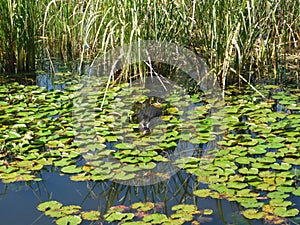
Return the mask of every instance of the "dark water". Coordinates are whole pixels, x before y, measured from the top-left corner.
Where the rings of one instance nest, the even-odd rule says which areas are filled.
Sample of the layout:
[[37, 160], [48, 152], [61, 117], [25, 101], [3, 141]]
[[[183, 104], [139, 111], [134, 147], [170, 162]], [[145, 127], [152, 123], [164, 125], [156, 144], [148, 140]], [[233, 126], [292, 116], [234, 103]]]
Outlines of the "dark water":
[[[263, 221], [248, 221], [239, 213], [240, 209], [236, 203], [229, 203], [228, 201], [222, 200], [196, 198], [192, 195], [192, 191], [195, 186], [195, 178], [182, 171], [178, 171], [169, 181], [150, 186], [138, 187], [126, 186], [111, 182], [74, 182], [70, 180], [69, 176], [59, 174], [59, 172], [42, 172], [43, 181], [38, 182], [5, 184], [0, 183], [1, 196], [0, 201], [0, 224], [25, 225], [40, 225], [55, 224], [53, 218], [48, 217], [36, 209], [37, 205], [43, 201], [54, 200], [58, 201], [66, 205], [80, 205], [83, 211], [94, 210], [101, 210], [101, 217], [105, 211], [110, 207], [116, 205], [124, 205], [128, 206], [134, 202], [149, 201], [160, 204], [159, 211], [170, 215], [172, 206], [182, 203], [195, 203], [199, 210], [204, 209], [214, 209], [213, 216], [207, 216], [207, 222], [204, 224], [263, 224]], [[100, 221], [93, 223], [84, 220], [81, 224], [109, 224]], [[196, 216], [196, 219], [202, 220]]]

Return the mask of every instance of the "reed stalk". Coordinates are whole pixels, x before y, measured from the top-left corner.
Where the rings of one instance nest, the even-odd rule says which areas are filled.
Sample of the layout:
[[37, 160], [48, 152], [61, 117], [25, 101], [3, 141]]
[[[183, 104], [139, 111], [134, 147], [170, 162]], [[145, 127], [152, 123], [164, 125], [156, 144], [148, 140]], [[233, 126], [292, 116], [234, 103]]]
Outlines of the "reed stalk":
[[33, 71], [35, 68], [36, 46], [36, 17], [38, 9], [37, 2], [32, 0], [1, 0], [0, 7], [0, 36], [1, 40], [0, 47], [0, 61], [1, 71], [10, 73], [25, 72]]
[[[50, 59], [54, 57], [59, 58], [66, 62], [75, 60], [80, 62], [79, 71], [84, 63], [121, 45], [130, 44], [139, 40], [146, 40], [169, 41], [185, 47], [191, 48], [203, 58], [211, 69], [211, 73], [215, 74], [224, 88], [230, 83], [243, 83], [241, 76], [251, 83], [267, 79], [279, 83], [289, 79], [298, 79], [299, 71], [299, 59], [300, 19], [299, 0], [270, 0], [264, 1], [246, 0], [238, 1], [222, 0], [218, 1], [208, 0], [179, 0], [175, 1], [163, 0], [123, 0], [119, 1], [99, 0], [74, 1], [68, 0], [44, 0], [40, 1], [10, 0], [0, 0], [0, 36], [2, 40], [0, 44], [0, 62], [1, 70], [15, 72], [35, 68], [34, 58], [43, 55]], [[124, 67], [121, 79], [128, 80], [132, 74], [143, 77], [147, 71], [145, 63]], [[36, 51], [43, 48], [43, 52]]]

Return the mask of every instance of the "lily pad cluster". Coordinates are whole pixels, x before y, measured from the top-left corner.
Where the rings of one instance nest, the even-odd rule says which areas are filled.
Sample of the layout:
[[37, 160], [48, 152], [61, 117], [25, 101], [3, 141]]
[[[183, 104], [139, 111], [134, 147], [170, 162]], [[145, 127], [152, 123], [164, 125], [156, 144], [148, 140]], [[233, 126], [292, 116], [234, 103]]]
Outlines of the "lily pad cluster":
[[[204, 144], [216, 138], [212, 134], [212, 121], [207, 118], [209, 107], [204, 105], [196, 107], [195, 103], [202, 101], [198, 94], [191, 97], [176, 90], [165, 98], [163, 102], [155, 102], [163, 111], [161, 118], [161, 123], [154, 128], [150, 135], [142, 135], [138, 130], [139, 124], [131, 121], [135, 115], [134, 106], [137, 103], [141, 104], [145, 101], [149, 101], [151, 97], [147, 96], [144, 89], [129, 87], [128, 84], [121, 87], [115, 87], [105, 91], [98, 93], [98, 98], [94, 102], [99, 108], [93, 108], [95, 121], [91, 125], [90, 118], [84, 113], [78, 114], [77, 118], [80, 122], [76, 132], [76, 141], [78, 141], [79, 151], [83, 153], [87, 165], [81, 173], [72, 177], [75, 180], [91, 180], [95, 181], [111, 179], [120, 181], [141, 180], [141, 184], [145, 184], [154, 177], [162, 181], [170, 176], [170, 166], [176, 159], [189, 156], [193, 154], [194, 149], [188, 149], [184, 143], [190, 143], [194, 145]], [[84, 103], [89, 101], [83, 95], [83, 98], [77, 110], [80, 112], [86, 110], [86, 106]], [[88, 95], [93, 97], [96, 94], [89, 92]], [[174, 170], [178, 169], [174, 165]]]
[[72, 92], [55, 90], [48, 93], [44, 88], [40, 88], [35, 86], [24, 86], [16, 83], [5, 85], [0, 87], [0, 116], [0, 141], [1, 145], [0, 156], [0, 179], [4, 182], [9, 182], [35, 180], [40, 180], [38, 173], [47, 165], [62, 166], [75, 163], [75, 159], [80, 155], [76, 150], [77, 147], [72, 144], [74, 133], [71, 123], [72, 119], [71, 111], [73, 99]]
[[57, 225], [63, 225], [67, 224], [74, 225], [80, 224], [83, 220], [95, 221], [99, 220], [100, 216], [100, 212], [95, 210], [89, 211], [83, 211], [81, 210], [81, 206], [75, 205], [73, 205], [63, 206], [63, 204], [57, 201], [51, 200], [52, 201], [48, 201], [38, 204], [37, 209], [41, 211], [46, 215], [56, 219], [55, 221]]
[[[127, 104], [144, 101], [147, 95], [137, 94], [138, 90], [129, 88], [127, 84], [95, 92], [89, 90], [87, 102], [81, 102], [80, 107], [74, 110], [75, 99], [82, 99], [77, 95], [85, 86], [68, 83], [69, 87], [62, 91], [57, 90], [51, 91], [35, 86], [26, 86], [12, 83], [0, 87], [0, 108], [1, 114], [0, 119], [1, 123], [0, 134], [1, 145], [0, 158], [0, 179], [5, 182], [40, 180], [40, 171], [49, 166], [61, 167], [61, 173], [72, 174], [71, 179], [75, 181], [89, 180], [100, 181], [111, 179], [120, 180], [129, 180], [139, 176], [152, 175], [148, 172], [157, 167], [156, 177], [168, 178], [169, 171], [164, 172], [162, 166], [158, 168], [157, 164], [173, 162], [177, 157], [189, 156], [195, 149], [187, 149], [184, 144], [188, 142], [197, 145], [215, 139], [211, 132], [212, 121], [206, 118], [210, 107], [204, 105], [184, 110], [192, 104], [202, 102], [198, 95], [189, 96], [185, 94], [170, 95], [165, 99], [163, 120], [164, 124], [157, 126], [150, 136], [141, 137], [139, 133], [134, 131], [138, 124], [130, 123], [130, 118], [134, 112]], [[94, 104], [91, 111], [86, 107], [89, 100]], [[84, 129], [86, 123], [90, 123], [93, 129]], [[86, 162], [82, 166], [82, 155]], [[129, 96], [138, 96], [133, 98]]]
[[[226, 124], [222, 126], [228, 131], [223, 140], [218, 142], [221, 149], [216, 155], [211, 164], [195, 168], [192, 166], [199, 163], [199, 159], [190, 160], [184, 167], [191, 173], [195, 174], [200, 182], [208, 184], [209, 189], [195, 190], [194, 195], [202, 197], [209, 197], [239, 202], [245, 209], [242, 214], [249, 219], [264, 219], [272, 223], [283, 223], [287, 217], [294, 217], [298, 215], [299, 211], [291, 200], [291, 196], [299, 196], [300, 191], [297, 177], [295, 171], [297, 171], [299, 166], [300, 126], [300, 116], [299, 112], [300, 108], [300, 92], [295, 92], [291, 93], [287, 96], [277, 88], [274, 92], [272, 85], [268, 89], [272, 88], [274, 101], [264, 101], [258, 96], [249, 91], [244, 95], [237, 91], [232, 90], [228, 93], [226, 111], [227, 111]], [[265, 94], [272, 90], [266, 89]], [[281, 110], [277, 110], [280, 106]]]
[[[71, 85], [63, 91], [50, 91], [34, 86], [25, 86], [14, 83], [0, 87], [0, 144], [0, 178], [2, 182], [33, 181], [41, 180], [40, 172], [49, 167], [59, 167], [62, 173], [69, 174], [72, 181], [86, 181], [129, 180], [138, 178], [149, 179], [155, 178], [169, 179], [169, 174], [163, 165], [173, 160], [174, 165], [194, 174], [200, 182], [208, 185], [207, 189], [195, 190], [194, 195], [201, 197], [209, 197], [237, 202], [244, 208], [243, 215], [250, 219], [263, 219], [271, 223], [282, 223], [289, 217], [295, 218], [299, 212], [293, 201], [293, 196], [300, 196], [298, 180], [300, 134], [299, 91], [284, 92], [275, 86], [267, 86], [260, 92], [265, 96], [271, 96], [267, 101], [251, 90], [238, 91], [231, 87], [227, 92], [225, 112], [227, 117], [219, 121], [212, 115], [211, 106], [197, 95], [191, 96], [183, 94], [169, 96], [163, 106], [164, 112], [162, 118], [164, 124], [157, 126], [149, 136], [142, 136], [136, 130], [138, 124], [132, 123], [129, 118], [135, 114], [131, 107], [127, 107], [129, 103], [141, 102], [150, 97], [142, 93], [132, 94], [126, 85], [105, 89], [99, 92], [90, 91], [89, 96], [74, 111], [74, 99], [79, 97], [75, 94], [84, 87], [80, 85]], [[45, 205], [44, 212], [54, 217], [62, 223], [79, 224], [81, 220], [97, 214], [93, 211], [83, 213], [78, 207], [76, 213], [59, 204], [57, 208]], [[129, 223], [139, 215], [125, 210], [117, 212], [112, 209], [103, 216], [104, 220], [119, 221]], [[158, 218], [168, 224], [170, 219], [176, 220], [180, 217], [157, 214], [153, 207], [150, 211], [141, 210], [144, 216], [140, 223], [150, 223]], [[95, 105], [89, 112], [89, 101]], [[207, 152], [203, 151], [204, 146], [213, 150]], [[193, 217], [186, 213], [185, 221]], [[225, 136], [222, 140], [218, 138], [220, 134]], [[175, 214], [181, 214], [174, 208]], [[219, 129], [211, 129], [217, 125]], [[191, 143], [194, 148], [189, 148]]]
[[207, 222], [212, 219], [208, 216], [213, 213], [213, 210], [209, 209], [198, 210], [195, 205], [187, 204], [182, 204], [171, 207], [174, 213], [170, 216], [158, 212], [163, 205], [159, 203], [155, 204], [151, 202], [138, 202], [134, 203], [130, 206], [120, 205], [114, 206], [109, 208], [106, 214], [100, 217], [100, 212], [95, 210], [89, 211], [82, 211], [81, 206], [73, 205], [63, 206], [63, 204], [57, 201], [45, 201], [38, 205], [37, 209], [43, 212], [47, 216], [49, 216], [55, 219], [56, 224], [60, 225], [65, 224], [75, 225], [80, 224], [82, 220], [97, 221], [102, 221], [104, 220], [110, 223], [117, 222], [125, 225], [150, 224], [183, 224], [187, 222], [192, 222], [196, 224], [199, 224], [195, 216], [200, 215], [202, 220], [206, 219]]

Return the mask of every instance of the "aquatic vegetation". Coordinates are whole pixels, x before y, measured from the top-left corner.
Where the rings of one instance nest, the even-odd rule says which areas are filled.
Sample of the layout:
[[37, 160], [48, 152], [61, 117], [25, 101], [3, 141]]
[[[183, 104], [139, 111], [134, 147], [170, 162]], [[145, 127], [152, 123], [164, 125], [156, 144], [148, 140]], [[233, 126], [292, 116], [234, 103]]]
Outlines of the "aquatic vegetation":
[[134, 224], [183, 224], [186, 222], [193, 221], [195, 215], [199, 215], [208, 216], [214, 212], [210, 209], [198, 210], [195, 205], [183, 204], [175, 206], [171, 209], [176, 212], [169, 217], [166, 215], [161, 213], [153, 212], [154, 208], [158, 208], [154, 203], [148, 202], [138, 202], [134, 203], [129, 207], [120, 205], [111, 207], [105, 215], [101, 219], [100, 212], [95, 210], [89, 211], [82, 211], [81, 207], [75, 205], [63, 206], [60, 202], [54, 201], [49, 201], [41, 203], [37, 206], [37, 209], [44, 212], [48, 216], [55, 218], [58, 225], [63, 224], [81, 224], [82, 219], [91, 221], [96, 220], [104, 220], [111, 223], [114, 222], [120, 222], [127, 225]]
[[[300, 13], [297, 1], [245, 1], [241, 2], [192, 1], [169, 2], [165, 1], [133, 1], [117, 2], [93, 0], [82, 2], [58, 1], [47, 1], [31, 2], [24, 0], [4, 1], [0, 8], [3, 17], [0, 23], [0, 36], [2, 41], [0, 45], [0, 63], [1, 71], [9, 71], [13, 72], [31, 70], [35, 68], [35, 59], [46, 57], [51, 61], [54, 56], [67, 62], [80, 59], [80, 71], [83, 67], [84, 60], [93, 60], [97, 54], [106, 54], [109, 50], [125, 44], [131, 44], [139, 40], [169, 41], [182, 46], [189, 46], [204, 58], [210, 68], [214, 68], [211, 72], [215, 74], [226, 88], [226, 82], [253, 82], [267, 78], [273, 79], [277, 82], [293, 82], [298, 80], [299, 68], [297, 64], [299, 57], [299, 49], [297, 45], [299, 41]], [[141, 63], [132, 69], [124, 68], [123, 78], [128, 81], [132, 71], [141, 76], [145, 75], [145, 67]], [[54, 72], [53, 64], [49, 63]], [[117, 19], [115, 15], [119, 15]]]
[[283, 107], [283, 111], [275, 111], [269, 110], [279, 103], [284, 99], [290, 99], [289, 105], [293, 105], [298, 109], [300, 92], [295, 92], [290, 96], [286, 96], [282, 91], [273, 96], [282, 96], [276, 102], [268, 103], [261, 102], [255, 104], [256, 97], [249, 95], [242, 95], [243, 100], [238, 96], [231, 95], [226, 108], [228, 125], [227, 129], [228, 133], [224, 136], [224, 140], [218, 143], [224, 148], [218, 152], [212, 163], [205, 167], [186, 169], [198, 176], [199, 181], [209, 184], [210, 189], [196, 190], [194, 194], [201, 197], [225, 198], [231, 201], [238, 201], [245, 209], [243, 215], [250, 219], [264, 219], [270, 222], [275, 221], [280, 222], [282, 217], [292, 217], [298, 215], [299, 210], [292, 206], [292, 201], [285, 201], [285, 199], [298, 193], [298, 182], [291, 170], [293, 167], [298, 166], [299, 148], [299, 133], [294, 132], [298, 130], [299, 121], [294, 121], [293, 117], [299, 115], [299, 110], [293, 111]]
[[[163, 166], [172, 165], [175, 171], [180, 168], [195, 176], [198, 182], [208, 185], [204, 188], [195, 189], [193, 193], [199, 198], [208, 198], [223, 199], [236, 202], [243, 207], [242, 214], [248, 219], [262, 219], [271, 223], [282, 223], [289, 218], [297, 218], [299, 211], [293, 201], [293, 196], [300, 196], [300, 192], [296, 170], [300, 164], [299, 157], [300, 138], [299, 131], [299, 91], [293, 90], [286, 94], [272, 86], [260, 91], [267, 94], [273, 87], [274, 101], [265, 101], [247, 89], [242, 92], [229, 88], [230, 95], [226, 98], [226, 117], [221, 121], [210, 118], [210, 107], [205, 101], [205, 96], [171, 95], [161, 104], [163, 114], [161, 118], [164, 123], [155, 127], [150, 135], [142, 136], [132, 118], [136, 113], [133, 108], [128, 108], [126, 102], [142, 102], [150, 97], [140, 92], [139, 98], [132, 98], [132, 93], [127, 84], [109, 89], [102, 111], [98, 108], [103, 101], [103, 93], [95, 93], [96, 103], [93, 114], [95, 120], [91, 121], [84, 109], [85, 105], [76, 108], [80, 113], [81, 123], [76, 123], [73, 119], [76, 90], [81, 89], [82, 85], [71, 85], [63, 91], [50, 91], [34, 86], [25, 86], [14, 83], [0, 87], [0, 139], [1, 143], [0, 162], [0, 180], [5, 183], [28, 181], [40, 182], [42, 178], [41, 173], [49, 167], [58, 167], [61, 173], [69, 176], [73, 182], [85, 181], [94, 182], [111, 180], [130, 184], [134, 179], [146, 180], [155, 177], [160, 181], [169, 179], [172, 174]], [[97, 210], [85, 211], [78, 205], [64, 206], [56, 200], [39, 204], [38, 208], [48, 216], [56, 218], [56, 224], [80, 224], [82, 220], [91, 220], [118, 221], [127, 224], [139, 221], [145, 223], [182, 223], [195, 220], [195, 214], [208, 215], [214, 213], [207, 209], [202, 211], [191, 205], [177, 205], [172, 208], [174, 213], [167, 215], [154, 211], [155, 203], [147, 202], [138, 202], [131, 205], [122, 207], [115, 206], [101, 216]], [[94, 131], [78, 125], [93, 122]], [[203, 146], [218, 144], [206, 151]], [[217, 123], [220, 129], [216, 130], [212, 129]], [[191, 104], [196, 107], [186, 109]], [[224, 139], [218, 139], [221, 133]], [[134, 211], [127, 211], [126, 207]]]

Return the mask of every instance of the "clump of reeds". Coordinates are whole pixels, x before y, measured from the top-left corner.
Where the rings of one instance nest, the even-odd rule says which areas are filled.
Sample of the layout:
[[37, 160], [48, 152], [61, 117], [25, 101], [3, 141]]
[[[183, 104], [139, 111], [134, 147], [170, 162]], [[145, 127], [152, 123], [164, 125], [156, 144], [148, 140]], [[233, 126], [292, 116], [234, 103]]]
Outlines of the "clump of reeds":
[[18, 0], [2, 0], [0, 6], [0, 68], [2, 72], [14, 73], [21, 72], [32, 71], [35, 69], [36, 47], [38, 43], [36, 41], [36, 30], [38, 26], [38, 20], [39, 6], [37, 1]]
[[[225, 88], [227, 82], [233, 82], [240, 81], [240, 78], [246, 78], [249, 82], [255, 79], [258, 80], [266, 78], [276, 80], [280, 80], [280, 75], [282, 75], [279, 70], [285, 68], [287, 71], [292, 59], [296, 60], [296, 56], [299, 55], [299, 42], [300, 34], [299, 29], [300, 25], [299, 10], [296, 1], [286, 1], [282, 0], [274, 1], [259, 1], [246, 0], [242, 1], [210, 1], [209, 5], [206, 1], [202, 1], [197, 5], [196, 16], [199, 26], [195, 32], [195, 40], [199, 40], [198, 45], [202, 54], [204, 54], [211, 68], [215, 71]], [[299, 73], [299, 69], [295, 72]]]
[[[129, 44], [140, 40], [149, 40], [168, 41], [194, 50], [205, 60], [211, 70], [218, 78], [224, 89], [228, 83], [240, 82], [244, 80], [251, 82], [267, 78], [279, 82], [292, 77], [298, 80], [299, 66], [300, 13], [297, 1], [288, 0], [264, 1], [245, 0], [241, 1], [185, 0], [177, 1], [155, 0], [138, 0], [132, 1], [128, 0], [116, 1], [103, 0], [69, 1], [54, 0], [50, 1], [31, 1], [19, 0], [14, 4], [32, 4], [36, 7], [27, 8], [28, 12], [32, 10], [30, 19], [35, 21], [35, 30], [22, 33], [22, 39], [19, 34], [8, 35], [7, 30], [11, 30], [18, 24], [16, 19], [1, 20], [0, 36], [6, 40], [5, 44], [1, 44], [0, 54], [2, 67], [10, 62], [17, 64], [23, 63], [19, 60], [8, 60], [8, 51], [14, 39], [24, 44], [23, 55], [39, 45], [44, 50], [43, 54], [50, 58], [54, 56], [59, 57], [66, 61], [79, 60], [81, 66], [84, 60], [91, 60], [95, 57], [124, 44]], [[144, 68], [140, 65], [133, 65], [134, 68], [126, 69], [122, 75], [125, 80], [133, 72], [143, 75]], [[31, 21], [22, 17], [28, 28]], [[1, 11], [11, 11], [1, 5]], [[17, 53], [18, 57], [21, 55], [17, 49], [13, 48]], [[33, 43], [30, 37], [36, 37]], [[5, 17], [10, 18], [8, 13]], [[34, 48], [25, 47], [28, 45]], [[13, 18], [17, 18], [15, 13]]]

